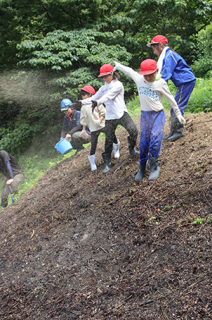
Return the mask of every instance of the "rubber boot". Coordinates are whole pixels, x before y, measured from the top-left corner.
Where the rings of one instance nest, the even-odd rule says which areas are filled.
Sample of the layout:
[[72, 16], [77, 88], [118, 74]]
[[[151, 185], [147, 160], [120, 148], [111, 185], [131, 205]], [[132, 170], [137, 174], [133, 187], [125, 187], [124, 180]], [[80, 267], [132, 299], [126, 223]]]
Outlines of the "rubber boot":
[[171, 142], [175, 141], [184, 136], [183, 130], [184, 126], [185, 125], [181, 124], [177, 118], [175, 118], [176, 120], [176, 124], [174, 129], [174, 133], [171, 137], [166, 140], [170, 142]]
[[105, 167], [104, 166], [103, 174], [106, 174], [111, 168], [111, 156], [110, 154], [102, 153], [102, 155]]
[[140, 169], [135, 178], [136, 183], [137, 182], [139, 182], [143, 179], [146, 169], [146, 165], [140, 165]]
[[165, 137], [165, 140], [169, 139], [174, 133], [174, 129], [176, 125], [176, 122], [177, 118], [174, 118], [170, 117], [169, 120], [170, 133]]
[[114, 157], [116, 159], [120, 157], [119, 147], [120, 143], [119, 139], [117, 144], [113, 143]]
[[152, 181], [153, 181], [158, 178], [160, 170], [159, 166], [158, 165], [158, 158], [156, 157], [154, 158], [149, 158], [150, 172], [149, 179], [147, 180]]
[[93, 155], [88, 156], [88, 158], [90, 162], [91, 167], [91, 171], [93, 171], [97, 170], [97, 167], [95, 163], [95, 154]]
[[135, 155], [140, 153], [137, 149], [136, 151], [135, 142], [133, 142], [130, 138], [129, 136], [128, 139], [128, 145], [129, 151], [131, 155]]

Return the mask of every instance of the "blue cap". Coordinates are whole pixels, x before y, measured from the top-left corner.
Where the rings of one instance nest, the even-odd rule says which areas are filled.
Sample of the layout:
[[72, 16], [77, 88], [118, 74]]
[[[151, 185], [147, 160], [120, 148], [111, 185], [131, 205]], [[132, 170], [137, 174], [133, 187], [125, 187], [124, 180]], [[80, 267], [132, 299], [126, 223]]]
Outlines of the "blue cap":
[[61, 102], [61, 111], [65, 111], [69, 109], [69, 108], [72, 104], [71, 100], [67, 99], [63, 99]]

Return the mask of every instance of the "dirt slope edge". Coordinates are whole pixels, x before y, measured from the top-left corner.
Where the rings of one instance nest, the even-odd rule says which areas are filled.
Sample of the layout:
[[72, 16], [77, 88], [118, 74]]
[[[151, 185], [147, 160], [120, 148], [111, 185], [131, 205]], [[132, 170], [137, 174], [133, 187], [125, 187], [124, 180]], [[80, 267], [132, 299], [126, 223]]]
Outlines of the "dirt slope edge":
[[[112, 161], [113, 167], [106, 176], [102, 175], [103, 165], [101, 157], [103, 143], [99, 143], [97, 154], [97, 171], [92, 173], [87, 158], [90, 150], [86, 150], [54, 167], [40, 179], [39, 185], [24, 195], [17, 202], [1, 212], [0, 221], [0, 241], [1, 245], [0, 258], [0, 319], [165, 319], [212, 319], [211, 261], [212, 191], [212, 114], [201, 114], [188, 117], [184, 137], [174, 143], [163, 143], [160, 159], [161, 174], [156, 182], [149, 182], [146, 177], [139, 185], [133, 181], [138, 169], [138, 158], [128, 155], [126, 133], [123, 129], [117, 132], [121, 143], [121, 158]], [[192, 224], [196, 221], [201, 224]], [[139, 118], [137, 124], [139, 128]]]

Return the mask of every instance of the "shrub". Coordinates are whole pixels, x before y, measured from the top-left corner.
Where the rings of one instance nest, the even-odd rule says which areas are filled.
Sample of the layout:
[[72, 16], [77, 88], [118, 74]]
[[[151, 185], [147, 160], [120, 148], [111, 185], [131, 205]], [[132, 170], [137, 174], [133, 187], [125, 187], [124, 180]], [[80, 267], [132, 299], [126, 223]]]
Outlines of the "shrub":
[[0, 149], [8, 152], [13, 154], [15, 153], [19, 153], [22, 151], [26, 150], [31, 142], [33, 137], [33, 131], [32, 127], [26, 124], [22, 124], [17, 128], [10, 132], [9, 130], [1, 129], [0, 134], [4, 133], [3, 137], [2, 138], [0, 142]]
[[193, 113], [204, 112], [211, 112], [212, 110], [212, 78], [206, 79], [204, 79], [198, 78], [195, 86], [188, 103], [187, 109], [185, 110]]

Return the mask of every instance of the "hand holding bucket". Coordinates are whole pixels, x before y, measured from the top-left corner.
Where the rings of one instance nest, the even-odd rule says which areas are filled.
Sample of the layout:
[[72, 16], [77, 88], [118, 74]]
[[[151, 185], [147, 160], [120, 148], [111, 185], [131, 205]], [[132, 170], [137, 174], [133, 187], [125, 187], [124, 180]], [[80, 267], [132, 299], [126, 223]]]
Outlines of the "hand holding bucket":
[[56, 149], [58, 153], [65, 154], [71, 151], [73, 148], [70, 142], [65, 139], [67, 138], [65, 138], [61, 140], [55, 145], [55, 149]]

